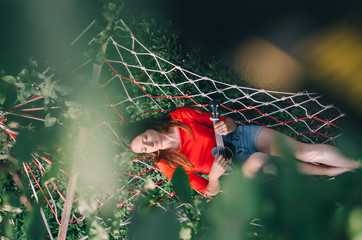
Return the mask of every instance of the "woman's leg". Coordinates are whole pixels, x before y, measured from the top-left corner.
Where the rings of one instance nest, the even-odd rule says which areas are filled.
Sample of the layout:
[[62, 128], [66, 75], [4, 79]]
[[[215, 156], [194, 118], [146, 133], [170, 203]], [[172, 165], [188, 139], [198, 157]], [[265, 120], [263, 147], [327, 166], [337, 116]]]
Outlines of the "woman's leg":
[[297, 165], [298, 168], [301, 173], [312, 175], [317, 175], [336, 176], [349, 171], [352, 170], [348, 168], [332, 167], [324, 165], [317, 165], [309, 163], [303, 162], [298, 162]]
[[264, 166], [267, 161], [269, 157], [269, 155], [265, 153], [260, 152], [256, 152], [252, 154], [251, 154], [249, 158], [243, 163], [242, 168], [241, 168], [244, 175], [244, 176], [249, 177], [254, 177], [257, 172]]
[[[246, 160], [242, 166], [242, 171], [245, 176], [250, 178], [255, 176], [255, 175], [262, 167], [267, 168], [263, 170], [270, 174], [276, 174], [273, 168], [268, 168], [268, 164], [267, 166], [266, 163], [270, 155], [265, 153], [259, 152], [255, 152]], [[336, 176], [343, 173], [350, 171], [348, 168], [332, 167], [324, 165], [316, 165], [311, 163], [303, 162], [297, 162], [297, 166], [300, 172], [305, 174], [314, 175], [319, 175]]]
[[294, 153], [296, 158], [302, 162], [323, 164], [327, 166], [319, 166], [310, 164], [300, 166], [300, 170], [309, 174], [334, 176], [342, 173], [351, 170], [361, 167], [361, 164], [346, 157], [341, 154], [338, 149], [332, 146], [324, 144], [310, 144], [299, 142], [283, 134], [268, 128], [263, 128], [259, 133], [257, 142], [259, 151], [267, 154], [279, 156], [280, 154], [278, 143], [286, 144]]

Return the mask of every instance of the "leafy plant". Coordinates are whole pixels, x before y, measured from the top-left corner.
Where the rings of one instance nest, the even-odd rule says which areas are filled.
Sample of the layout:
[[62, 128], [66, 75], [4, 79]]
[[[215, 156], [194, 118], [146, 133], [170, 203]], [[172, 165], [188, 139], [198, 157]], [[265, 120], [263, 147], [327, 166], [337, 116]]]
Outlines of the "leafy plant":
[[[1, 75], [0, 88], [0, 113], [7, 111], [15, 102], [24, 103], [29, 96], [41, 94], [44, 98], [40, 105], [44, 108], [43, 116], [45, 124], [7, 115], [6, 126], [20, 132], [15, 145], [10, 135], [0, 129], [1, 151], [1, 190], [0, 234], [10, 239], [46, 239], [47, 233], [41, 228], [33, 227], [39, 221], [39, 206], [34, 202], [21, 163], [29, 160], [29, 155], [34, 152], [43, 153], [55, 159], [54, 163], [42, 178], [39, 184], [44, 184], [59, 177], [59, 166], [70, 172], [72, 153], [53, 148], [54, 144], [73, 151], [78, 139], [77, 125], [86, 127], [90, 136], [85, 143], [86, 152], [80, 164], [85, 167], [80, 171], [78, 192], [81, 196], [73, 210], [77, 217], [85, 216], [84, 220], [70, 225], [68, 231], [68, 239], [78, 239], [85, 236], [96, 239], [178, 239], [220, 239], [227, 237], [231, 239], [342, 239], [349, 237], [354, 240], [360, 235], [361, 196], [358, 183], [362, 180], [359, 171], [333, 179], [302, 176], [297, 173], [291, 156], [286, 159], [272, 159], [273, 167], [278, 171], [278, 177], [260, 173], [256, 179], [247, 179], [238, 171], [222, 180], [224, 192], [211, 200], [203, 198], [188, 187], [188, 182], [182, 169], [178, 168], [172, 181], [160, 182], [165, 178], [159, 171], [151, 171], [142, 176], [146, 181], [135, 178], [129, 185], [129, 189], [117, 189], [129, 181], [119, 174], [125, 171], [134, 176], [147, 170], [144, 165], [132, 161], [133, 155], [128, 153], [120, 154], [123, 150], [113, 135], [94, 127], [99, 123], [99, 115], [103, 115], [117, 132], [119, 125], [112, 123], [120, 118], [104, 112], [98, 106], [108, 104], [101, 90], [89, 85], [89, 68], [73, 76], [75, 84], [67, 88], [58, 81], [39, 73], [39, 64], [35, 59], [31, 59], [28, 67], [23, 69], [17, 76]], [[197, 48], [180, 33], [174, 30], [173, 23], [144, 11], [131, 12], [123, 1], [105, 2], [101, 15], [97, 21], [97, 29], [102, 33], [94, 37], [89, 49], [84, 55], [98, 65], [102, 65], [106, 56], [111, 58], [118, 55], [111, 47], [111, 35], [121, 39], [128, 37], [130, 30], [120, 23], [122, 18], [142, 43], [159, 56], [194, 72], [233, 84], [245, 84], [233, 74], [232, 68], [203, 49]], [[143, 101], [136, 99], [135, 103], [124, 107], [125, 119], [129, 119], [141, 113], [140, 109], [159, 110], [157, 104], [165, 110], [194, 103], [183, 99], [164, 101], [158, 99]], [[351, 122], [352, 130], [348, 130], [340, 142], [341, 149], [358, 160], [362, 157], [358, 143], [361, 136], [359, 125]], [[196, 90], [180, 86], [181, 93], [172, 88], [154, 89], [146, 86], [145, 90], [158, 95], [199, 94]], [[53, 213], [41, 199], [40, 204], [49, 223], [50, 231], [55, 235], [59, 229]], [[128, 98], [117, 85], [111, 85], [109, 94], [119, 102]], [[182, 83], [182, 77], [175, 71], [167, 75], [174, 84]], [[201, 81], [195, 84], [206, 93], [214, 91], [213, 87]], [[291, 116], [284, 112], [277, 112], [272, 116], [283, 121], [289, 121]], [[141, 194], [137, 201], [122, 202], [133, 194], [125, 190], [131, 190]], [[312, 114], [319, 110], [313, 101], [303, 105]], [[139, 81], [149, 79], [142, 70], [132, 76]], [[66, 191], [66, 177], [56, 183], [61, 192]], [[155, 66], [155, 61], [139, 57], [145, 66]], [[227, 93], [231, 97], [239, 98], [240, 92], [230, 88]], [[133, 96], [144, 94], [139, 88], [128, 88]], [[244, 98], [242, 103], [234, 103], [235, 110], [243, 104], [247, 106], [251, 104], [250, 100]], [[156, 83], [163, 78], [157, 73], [149, 73]], [[63, 202], [60, 196], [54, 196], [54, 200], [61, 209]], [[320, 123], [314, 119], [310, 119], [312, 130]], [[288, 102], [278, 102], [274, 105], [284, 109]], [[332, 136], [336, 129], [330, 125], [327, 133]], [[248, 111], [248, 117], [258, 116], [259, 112]], [[130, 64], [138, 64], [130, 57], [124, 60]], [[275, 121], [270, 118], [262, 123], [273, 125]], [[304, 126], [297, 129], [303, 133], [310, 130]], [[254, 97], [260, 101], [266, 100], [264, 95]], [[173, 192], [182, 200], [168, 195]], [[167, 64], [160, 62], [163, 69], [167, 69]], [[216, 97], [224, 98], [220, 93], [214, 93]], [[323, 141], [323, 137], [316, 137], [316, 141]], [[106, 163], [110, 171], [103, 171]], [[196, 97], [196, 101], [203, 101], [202, 97]], [[102, 68], [103, 74], [107, 75], [106, 68]], [[69, 94], [72, 89], [78, 96]], [[165, 191], [159, 191], [156, 186], [162, 187]], [[325, 111], [328, 116], [336, 113]], [[297, 109], [289, 109], [293, 115]], [[104, 206], [97, 208], [100, 201]], [[133, 82], [123, 81], [127, 85]], [[62, 107], [54, 110], [53, 106]], [[121, 155], [114, 158], [114, 153]]]

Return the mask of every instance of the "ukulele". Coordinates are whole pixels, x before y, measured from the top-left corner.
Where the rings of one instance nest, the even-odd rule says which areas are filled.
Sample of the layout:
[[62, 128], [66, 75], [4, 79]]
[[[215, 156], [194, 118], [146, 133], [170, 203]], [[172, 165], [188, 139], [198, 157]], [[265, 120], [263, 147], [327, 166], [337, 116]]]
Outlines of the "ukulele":
[[[233, 157], [233, 150], [235, 150], [235, 147], [230, 143], [225, 143], [225, 146], [223, 140], [222, 135], [220, 135], [215, 132], [216, 145], [212, 150], [212, 154], [215, 158], [218, 155], [223, 155], [228, 163], [231, 158]], [[214, 100], [210, 102], [210, 109], [212, 117], [213, 124], [215, 127], [215, 124], [219, 122], [220, 112], [219, 110], [220, 106], [220, 101], [218, 100]]]

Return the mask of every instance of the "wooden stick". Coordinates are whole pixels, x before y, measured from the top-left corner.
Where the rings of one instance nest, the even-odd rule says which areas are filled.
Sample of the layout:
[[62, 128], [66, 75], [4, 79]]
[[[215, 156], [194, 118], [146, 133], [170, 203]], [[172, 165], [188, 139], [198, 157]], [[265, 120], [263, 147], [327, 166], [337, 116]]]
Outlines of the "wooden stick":
[[68, 185], [64, 207], [62, 213], [61, 222], [58, 234], [58, 240], [65, 240], [66, 238], [67, 230], [71, 213], [71, 208], [72, 208], [75, 191], [76, 186], [76, 182], [78, 174], [78, 167], [76, 158], [83, 157], [82, 153], [84, 148], [85, 143], [87, 134], [87, 130], [83, 127], [80, 128], [80, 129], [78, 141], [76, 151], [73, 155], [72, 173], [69, 180]]

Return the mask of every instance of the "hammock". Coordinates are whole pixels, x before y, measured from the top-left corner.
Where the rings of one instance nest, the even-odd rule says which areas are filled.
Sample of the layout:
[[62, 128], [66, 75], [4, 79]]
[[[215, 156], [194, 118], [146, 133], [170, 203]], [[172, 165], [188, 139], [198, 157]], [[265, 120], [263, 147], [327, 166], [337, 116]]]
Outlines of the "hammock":
[[[195, 73], [158, 56], [143, 45], [121, 20], [117, 29], [109, 39], [102, 75], [99, 82], [100, 90], [104, 96], [104, 101], [100, 104], [99, 123], [94, 131], [107, 131], [115, 141], [120, 138], [119, 126], [134, 119], [140, 119], [155, 114], [162, 114], [175, 108], [191, 105], [199, 107], [202, 111], [208, 111], [208, 104], [211, 99], [220, 99], [222, 108], [220, 114], [234, 119], [240, 124], [258, 124], [278, 130], [301, 141], [312, 143], [331, 143], [341, 135], [342, 129], [338, 126], [344, 115], [336, 106], [321, 103], [322, 96], [305, 91], [295, 93], [271, 91], [239, 86], [229, 81], [219, 79], [215, 80]], [[162, 175], [156, 167], [148, 163], [147, 159], [136, 159], [133, 160], [133, 167], [121, 174], [126, 180], [126, 185], [113, 189], [119, 195], [101, 196], [96, 200], [100, 203], [96, 208], [101, 208], [109, 199], [116, 198], [116, 206], [122, 217], [120, 224], [121, 229], [132, 221], [131, 215], [134, 209], [136, 199], [143, 195], [150, 188], [156, 189], [158, 193], [153, 200], [149, 207], [158, 206], [166, 211], [170, 205], [179, 210], [179, 221], [190, 221], [181, 213], [193, 207], [180, 201], [174, 192], [167, 191], [165, 187], [170, 185], [170, 181]], [[43, 182], [41, 179], [47, 169], [46, 164], [53, 164], [52, 160], [35, 153], [32, 160], [23, 164], [29, 180], [35, 198], [44, 198], [54, 216], [43, 217], [51, 240], [57, 232], [57, 225], [60, 225], [60, 217], [65, 199], [65, 189], [59, 189], [58, 184], [67, 180], [71, 174], [60, 168], [64, 178]], [[86, 219], [73, 207], [70, 224], [78, 224]], [[114, 158], [122, 161], [129, 156], [120, 150], [114, 153]], [[193, 196], [196, 199], [209, 197], [195, 192]], [[77, 200], [83, 196], [77, 196], [73, 201]], [[85, 65], [92, 61], [87, 60]], [[99, 217], [100, 222], [105, 221]], [[84, 235], [82, 239], [88, 238]]]

